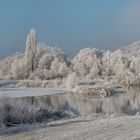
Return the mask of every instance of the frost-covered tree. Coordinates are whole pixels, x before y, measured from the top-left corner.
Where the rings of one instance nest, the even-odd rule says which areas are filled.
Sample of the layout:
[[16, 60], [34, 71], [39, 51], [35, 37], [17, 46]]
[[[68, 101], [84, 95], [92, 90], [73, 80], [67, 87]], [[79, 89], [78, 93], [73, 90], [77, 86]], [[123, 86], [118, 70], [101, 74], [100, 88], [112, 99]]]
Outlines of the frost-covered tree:
[[72, 61], [72, 63], [74, 71], [75, 71], [81, 74], [81, 76], [85, 76], [89, 74], [90, 72], [91, 76], [97, 76], [101, 74], [101, 65], [102, 51], [99, 50], [94, 48], [87, 48], [80, 50], [80, 51]]
[[35, 70], [36, 68], [36, 62], [35, 58], [36, 50], [36, 33], [35, 29], [31, 29], [31, 30], [28, 36], [27, 37], [26, 45], [25, 52], [25, 62], [27, 69], [29, 72], [29, 74]]

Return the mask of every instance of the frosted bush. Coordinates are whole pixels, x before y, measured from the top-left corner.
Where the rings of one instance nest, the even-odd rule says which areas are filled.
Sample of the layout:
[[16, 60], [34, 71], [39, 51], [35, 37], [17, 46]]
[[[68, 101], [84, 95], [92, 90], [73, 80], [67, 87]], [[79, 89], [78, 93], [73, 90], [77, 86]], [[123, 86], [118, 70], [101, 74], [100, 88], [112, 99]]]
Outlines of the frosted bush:
[[49, 69], [51, 65], [52, 60], [53, 62], [53, 58], [50, 54], [48, 55], [49, 54], [44, 54], [39, 61], [38, 66], [39, 69]]
[[[138, 64], [135, 63], [139, 61], [138, 57], [136, 58], [133, 57], [133, 60], [131, 55], [131, 57], [124, 55], [122, 51], [114, 51], [116, 52], [112, 53], [111, 58], [111, 67], [114, 74], [114, 78], [117, 78], [118, 83], [125, 85], [137, 85], [139, 80], [138, 69], [140, 68], [136, 67], [140, 64], [136, 63]], [[135, 66], [133, 65], [136, 64]]]
[[17, 102], [18, 98], [17, 100], [15, 99], [5, 98], [1, 98], [0, 101], [0, 127], [4, 126], [20, 124], [28, 124], [40, 122], [47, 121], [50, 119], [52, 120], [52, 119], [65, 117], [64, 110], [61, 111], [52, 109], [52, 108], [46, 105], [36, 104], [24, 103], [24, 100], [23, 103], [22, 103], [19, 98], [19, 102]]
[[64, 62], [65, 63], [60, 63], [58, 71], [59, 75], [63, 78], [64, 77], [68, 74], [69, 70], [69, 69], [68, 65]]
[[11, 64], [10, 79], [23, 79], [27, 78], [28, 74], [28, 71], [25, 64], [24, 63], [24, 59], [20, 58], [22, 59], [20, 59], [15, 56], [13, 63]]
[[76, 87], [78, 84], [80, 80], [79, 74], [77, 72], [73, 72], [71, 73], [70, 73], [67, 79], [66, 83], [66, 87], [70, 89]]
[[0, 75], [5, 76], [9, 76], [11, 69], [11, 64], [13, 63], [14, 59], [14, 57], [13, 56], [9, 56], [9, 57], [1, 61], [0, 62]]
[[94, 48], [93, 49], [91, 48], [87, 48], [80, 50], [80, 51], [72, 61], [73, 67], [73, 69], [81, 74], [81, 76], [84, 76], [90, 73], [90, 72], [94, 74], [92, 75], [96, 75], [96, 73], [100, 73], [100, 60], [102, 57], [102, 52]]
[[140, 72], [140, 56], [136, 56], [138, 57], [132, 57], [131, 64], [130, 62], [130, 67], [131, 71], [136, 72], [134, 73], [139, 74]]

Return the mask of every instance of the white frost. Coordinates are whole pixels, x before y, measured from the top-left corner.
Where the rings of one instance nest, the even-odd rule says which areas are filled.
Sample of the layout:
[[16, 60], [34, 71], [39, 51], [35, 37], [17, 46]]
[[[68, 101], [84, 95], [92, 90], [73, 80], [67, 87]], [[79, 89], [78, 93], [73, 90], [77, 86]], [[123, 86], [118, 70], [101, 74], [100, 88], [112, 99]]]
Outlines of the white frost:
[[[44, 43], [37, 43], [36, 38], [36, 31], [32, 28], [27, 38], [26, 45], [25, 53], [18, 53], [1, 61], [0, 62], [0, 75], [8, 77], [10, 79], [18, 80], [25, 79], [36, 80], [34, 79], [43, 80], [57, 80], [55, 81], [62, 80], [60, 86], [63, 87], [73, 88], [79, 85], [80, 81], [100, 81], [102, 84], [105, 83], [117, 84], [125, 86], [139, 86], [140, 84], [140, 44], [139, 42], [134, 43], [125, 48], [116, 50], [112, 52], [99, 50], [95, 48], [87, 48], [83, 49], [70, 61], [67, 56], [61, 49], [57, 48], [49, 47]], [[55, 82], [54, 81], [52, 85], [56, 86]]]

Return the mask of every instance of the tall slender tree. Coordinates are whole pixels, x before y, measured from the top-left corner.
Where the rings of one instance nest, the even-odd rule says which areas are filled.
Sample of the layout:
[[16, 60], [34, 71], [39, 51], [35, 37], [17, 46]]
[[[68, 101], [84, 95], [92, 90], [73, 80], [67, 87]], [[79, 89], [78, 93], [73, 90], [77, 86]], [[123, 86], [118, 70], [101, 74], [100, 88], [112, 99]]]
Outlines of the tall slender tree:
[[31, 30], [28, 36], [27, 37], [26, 45], [25, 52], [25, 62], [27, 69], [29, 73], [28, 74], [35, 70], [36, 68], [35, 55], [37, 50], [36, 45], [36, 33], [35, 29], [31, 29]]

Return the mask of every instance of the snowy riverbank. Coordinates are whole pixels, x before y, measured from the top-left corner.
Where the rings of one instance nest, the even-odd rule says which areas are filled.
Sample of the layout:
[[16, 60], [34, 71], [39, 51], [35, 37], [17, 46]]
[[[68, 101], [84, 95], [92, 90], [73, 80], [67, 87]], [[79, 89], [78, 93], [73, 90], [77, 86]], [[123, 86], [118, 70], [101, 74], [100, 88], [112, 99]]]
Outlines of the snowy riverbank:
[[[71, 140], [99, 140], [103, 139], [105, 140], [109, 140], [107, 139], [114, 140], [138, 140], [140, 137], [140, 132], [139, 134], [140, 126], [140, 116], [111, 116], [101, 117], [97, 115], [86, 115], [88, 116], [78, 117], [66, 120], [61, 120], [53, 122], [47, 123], [49, 124], [37, 125], [37, 124], [32, 126], [27, 125], [19, 127], [7, 129], [7, 134], [3, 135], [0, 136], [0, 140], [14, 140], [12, 139], [21, 140]], [[3, 132], [2, 128], [0, 131]]]

